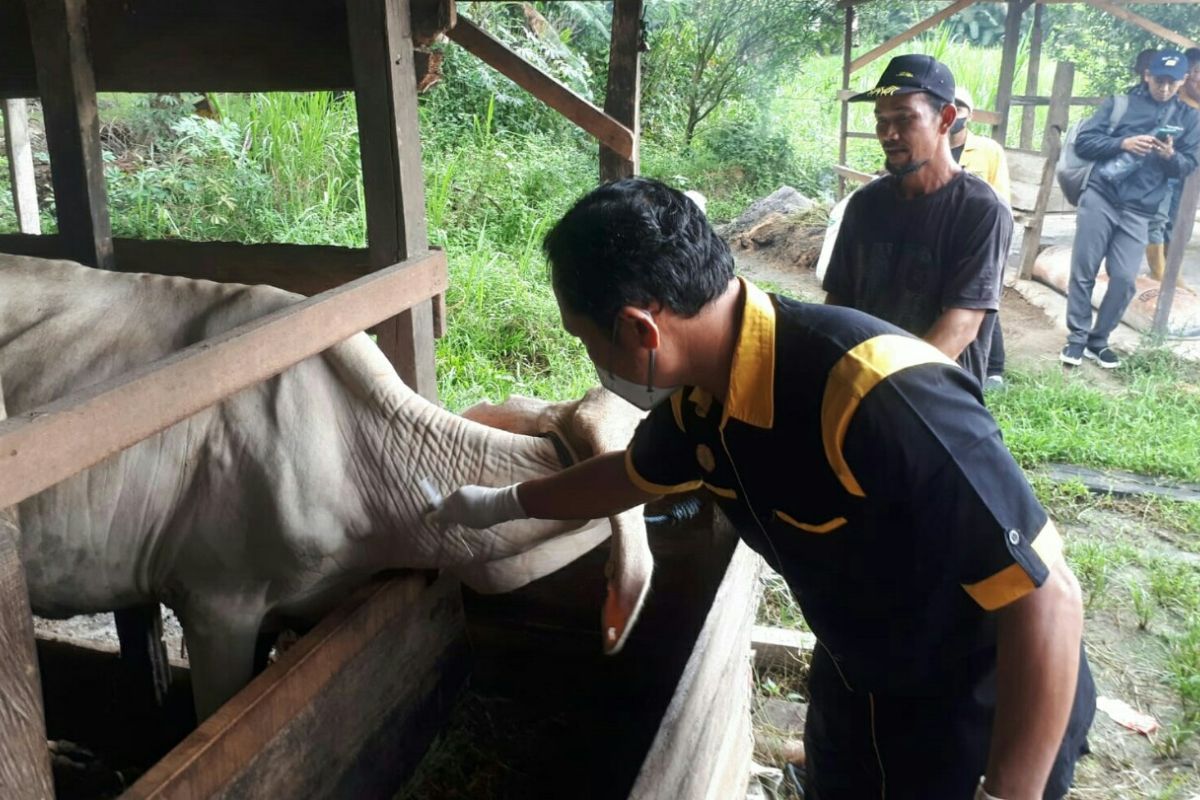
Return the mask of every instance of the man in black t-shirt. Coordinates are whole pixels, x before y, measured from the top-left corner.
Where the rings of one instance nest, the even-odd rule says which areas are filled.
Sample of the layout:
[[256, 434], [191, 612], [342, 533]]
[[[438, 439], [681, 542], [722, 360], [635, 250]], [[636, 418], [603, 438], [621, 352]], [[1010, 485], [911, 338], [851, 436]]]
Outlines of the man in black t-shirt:
[[1000, 297], [1002, 274], [1012, 234], [1011, 212], [984, 181], [962, 170], [951, 155], [948, 133], [956, 118], [954, 78], [946, 67], [927, 55], [906, 55], [892, 59], [876, 87], [851, 99], [875, 101], [876, 130], [890, 175], [858, 190], [848, 205], [824, 281], [828, 303], [856, 308], [892, 323], [930, 342], [982, 382]]

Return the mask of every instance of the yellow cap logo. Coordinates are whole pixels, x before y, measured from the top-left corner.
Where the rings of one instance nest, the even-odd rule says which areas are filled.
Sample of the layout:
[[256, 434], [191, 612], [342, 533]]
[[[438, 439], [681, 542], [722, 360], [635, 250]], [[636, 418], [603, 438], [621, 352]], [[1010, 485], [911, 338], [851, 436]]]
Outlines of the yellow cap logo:
[[876, 97], [893, 95], [899, 90], [900, 86], [877, 86], [866, 93], [867, 95]]
[[915, 76], [910, 72], [906, 71], [902, 71], [897, 74], [897, 78], [898, 77], [914, 78]]

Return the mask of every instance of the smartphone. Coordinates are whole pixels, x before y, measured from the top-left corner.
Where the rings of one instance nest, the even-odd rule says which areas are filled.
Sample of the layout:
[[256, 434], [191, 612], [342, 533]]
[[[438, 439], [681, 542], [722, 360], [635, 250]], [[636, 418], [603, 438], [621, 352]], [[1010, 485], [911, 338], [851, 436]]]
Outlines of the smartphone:
[[1159, 141], [1166, 142], [1168, 138], [1175, 136], [1183, 132], [1183, 128], [1178, 126], [1170, 125], [1163, 125], [1158, 128], [1154, 135]]

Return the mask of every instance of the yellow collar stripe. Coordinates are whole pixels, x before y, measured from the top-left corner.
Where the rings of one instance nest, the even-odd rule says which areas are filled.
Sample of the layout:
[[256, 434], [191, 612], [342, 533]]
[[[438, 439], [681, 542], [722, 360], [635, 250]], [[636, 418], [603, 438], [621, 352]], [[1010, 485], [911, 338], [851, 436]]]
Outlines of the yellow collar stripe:
[[744, 287], [745, 298], [741, 328], [734, 354], [722, 425], [731, 417], [760, 428], [773, 428], [774, 407], [775, 347], [776, 320], [774, 307], [769, 296], [749, 281], [739, 278]]
[[952, 361], [931, 345], [921, 340], [895, 334], [884, 334], [867, 340], [846, 352], [831, 370], [826, 385], [821, 411], [823, 444], [827, 460], [847, 492], [865, 498], [865, 493], [853, 475], [845, 459], [842, 448], [849, 425], [863, 398], [884, 379], [901, 370], [924, 363], [942, 363], [954, 365]]

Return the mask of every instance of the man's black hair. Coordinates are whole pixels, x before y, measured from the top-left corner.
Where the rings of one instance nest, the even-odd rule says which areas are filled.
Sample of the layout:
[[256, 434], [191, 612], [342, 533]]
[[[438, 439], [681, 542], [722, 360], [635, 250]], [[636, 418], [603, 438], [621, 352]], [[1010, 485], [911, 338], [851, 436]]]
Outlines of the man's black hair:
[[1190, 48], [1184, 51], [1184, 55], [1188, 62], [1190, 68], [1200, 64], [1200, 48]]
[[601, 330], [609, 330], [618, 311], [628, 305], [644, 307], [656, 301], [680, 316], [691, 317], [724, 292], [733, 276], [733, 260], [727, 245], [718, 237], [697, 205], [680, 192], [654, 180], [635, 177], [606, 183], [581, 198], [547, 234], [543, 246], [550, 263], [551, 280], [558, 297], [568, 309], [591, 319]]
[[940, 116], [944, 107], [949, 104], [942, 99], [927, 92], [922, 92], [921, 94], [935, 114], [935, 116]]
[[1134, 70], [1138, 79], [1142, 79], [1145, 71], [1149, 68], [1151, 59], [1159, 52], [1156, 48], [1149, 48], [1140, 52], [1135, 59]]

